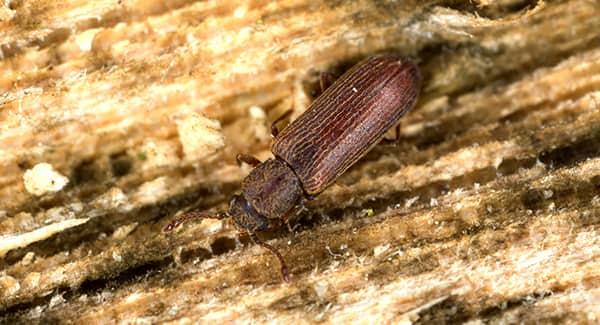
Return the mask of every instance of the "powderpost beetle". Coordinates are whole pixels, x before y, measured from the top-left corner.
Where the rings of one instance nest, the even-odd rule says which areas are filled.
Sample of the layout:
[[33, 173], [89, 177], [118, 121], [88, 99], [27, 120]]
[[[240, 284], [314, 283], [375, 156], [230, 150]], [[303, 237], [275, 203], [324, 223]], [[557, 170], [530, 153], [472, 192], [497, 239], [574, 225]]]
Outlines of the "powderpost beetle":
[[399, 119], [414, 106], [420, 90], [420, 74], [416, 65], [393, 54], [384, 54], [370, 57], [358, 63], [323, 91], [302, 115], [289, 125], [279, 134], [276, 124], [281, 118], [273, 123], [272, 129], [275, 140], [271, 148], [274, 157], [263, 162], [249, 155], [238, 155], [238, 162], [245, 162], [255, 167], [243, 181], [241, 193], [233, 196], [228, 211], [210, 215], [197, 211], [188, 212], [166, 226], [165, 231], [170, 231], [183, 222], [195, 218], [233, 218], [238, 227], [248, 232], [253, 241], [271, 251], [280, 261], [282, 275], [285, 281], [289, 280], [288, 269], [280, 253], [257, 237], [256, 232], [268, 229], [281, 221], [288, 223], [290, 214], [306, 200], [311, 199], [323, 191], [372, 148], [383, 140], [385, 133], [398, 123]]

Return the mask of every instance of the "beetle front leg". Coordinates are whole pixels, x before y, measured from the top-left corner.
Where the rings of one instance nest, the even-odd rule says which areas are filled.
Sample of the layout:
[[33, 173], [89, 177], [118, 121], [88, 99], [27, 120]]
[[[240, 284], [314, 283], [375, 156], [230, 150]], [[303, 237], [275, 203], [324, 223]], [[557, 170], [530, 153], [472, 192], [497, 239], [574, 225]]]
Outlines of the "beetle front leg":
[[239, 165], [243, 164], [241, 163], [246, 163], [252, 166], [253, 167], [255, 167], [261, 163], [262, 162], [255, 157], [247, 154], [237, 154], [236, 157], [236, 159]]

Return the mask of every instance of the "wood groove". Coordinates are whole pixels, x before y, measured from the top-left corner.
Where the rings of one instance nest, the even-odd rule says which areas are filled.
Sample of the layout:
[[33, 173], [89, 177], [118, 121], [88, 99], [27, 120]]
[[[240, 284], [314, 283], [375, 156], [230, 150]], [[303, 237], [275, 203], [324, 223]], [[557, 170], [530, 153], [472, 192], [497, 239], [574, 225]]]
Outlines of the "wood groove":
[[[600, 123], [600, 5], [588, 0], [538, 2], [511, 0], [498, 2], [394, 1], [180, 1], [174, 8], [151, 1], [126, 1], [123, 8], [112, 2], [41, 2], [46, 8], [32, 8], [35, 1], [21, 1], [20, 22], [1, 21], [0, 100], [0, 235], [30, 232], [61, 220], [91, 217], [87, 223], [9, 252], [0, 262], [0, 323], [72, 322], [87, 323], [146, 321], [215, 322], [348, 323], [368, 319], [379, 323], [475, 321], [488, 322], [591, 322], [600, 317], [598, 284], [600, 277]], [[281, 285], [274, 259], [231, 226], [212, 219], [191, 223], [166, 236], [160, 230], [178, 212], [194, 206], [207, 211], [223, 210], [249, 169], [235, 166], [233, 157], [239, 151], [267, 159], [270, 142], [256, 136], [274, 115], [302, 102], [304, 94], [293, 92], [320, 71], [353, 63], [372, 54], [391, 51], [416, 59], [423, 76], [422, 95], [415, 109], [401, 120], [402, 142], [397, 148], [377, 147], [310, 204], [293, 236], [281, 228], [259, 235], [281, 251], [291, 269], [293, 283]], [[184, 161], [176, 119], [196, 111], [221, 122], [227, 145], [210, 161]], [[25, 192], [22, 174], [39, 162], [49, 162], [72, 182], [63, 191], [38, 198]], [[161, 141], [175, 148], [177, 158], [166, 165], [150, 167], [139, 155], [146, 141]], [[120, 189], [126, 205], [106, 207], [98, 203], [110, 188]], [[112, 158], [121, 155], [130, 164], [126, 174], [114, 173]], [[85, 162], [98, 178], [76, 181]], [[41, 10], [37, 17], [25, 15], [33, 9]]]

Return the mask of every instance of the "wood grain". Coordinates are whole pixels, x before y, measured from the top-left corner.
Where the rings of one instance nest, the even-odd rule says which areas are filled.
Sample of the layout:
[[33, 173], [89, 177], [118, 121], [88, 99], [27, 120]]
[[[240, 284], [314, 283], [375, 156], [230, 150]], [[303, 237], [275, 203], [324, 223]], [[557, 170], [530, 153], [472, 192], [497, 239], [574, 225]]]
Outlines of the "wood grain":
[[[0, 223], [1, 244], [17, 238], [27, 245], [15, 245], [0, 261], [0, 323], [163, 323], [230, 322], [333, 323], [348, 322], [397, 323], [596, 323], [600, 317], [598, 302], [600, 283], [600, 109], [600, 4], [596, 0], [548, 1], [308, 1], [304, 0], [248, 1], [21, 1], [0, 7]], [[295, 119], [309, 104], [319, 71], [340, 71], [366, 57], [387, 51], [413, 58], [423, 74], [422, 93], [416, 107], [401, 119], [401, 145], [393, 148], [375, 148], [306, 208], [293, 235], [282, 229], [259, 235], [282, 252], [291, 269], [292, 283], [281, 284], [275, 259], [227, 223], [212, 219], [189, 224], [167, 237], [160, 230], [184, 210], [195, 208], [208, 212], [223, 211], [250, 168], [235, 165], [236, 153], [250, 153], [263, 160], [270, 157], [269, 123], [293, 106]], [[197, 149], [224, 136], [224, 146], [212, 156], [190, 161], [186, 146], [194, 137], [182, 136], [181, 125], [199, 115], [209, 119], [211, 140], [199, 137]], [[47, 163], [70, 182], [58, 192], [36, 196], [26, 191], [22, 176], [39, 163]]]

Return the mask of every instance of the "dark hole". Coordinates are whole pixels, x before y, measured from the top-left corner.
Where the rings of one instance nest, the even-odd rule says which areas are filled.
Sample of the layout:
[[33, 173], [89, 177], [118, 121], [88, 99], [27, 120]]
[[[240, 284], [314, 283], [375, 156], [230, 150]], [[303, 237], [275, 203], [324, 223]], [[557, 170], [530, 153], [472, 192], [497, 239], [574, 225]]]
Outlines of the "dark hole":
[[545, 151], [541, 153], [539, 157], [540, 161], [551, 166], [552, 167], [568, 165], [576, 154], [575, 149], [571, 147], [562, 147], [564, 148], [559, 148], [552, 151]]
[[544, 197], [542, 192], [538, 190], [528, 190], [530, 191], [526, 191], [521, 197], [521, 200], [524, 206], [529, 209], [536, 209], [541, 208], [542, 204], [544, 200]]
[[239, 239], [240, 242], [242, 246], [247, 246], [255, 244], [252, 242], [249, 236], [244, 234], [240, 234]]
[[418, 313], [418, 317], [414, 324], [436, 324], [459, 323], [466, 322], [469, 316], [468, 312], [463, 302], [457, 300], [452, 297], [449, 298]]
[[[541, 292], [537, 292], [529, 293], [525, 295], [506, 300], [496, 306], [489, 307], [485, 309], [478, 311], [478, 317], [483, 317], [486, 319], [490, 319], [499, 315], [504, 315], [507, 310], [514, 310], [515, 307], [524, 306], [531, 304], [531, 300], [541, 300], [553, 294], [547, 291], [543, 291]], [[560, 322], [549, 322], [547, 321], [543, 323], [562, 323]]]
[[513, 13], [533, 8], [536, 6], [538, 1], [532, 0], [524, 0], [526, 1], [521, 1], [509, 2], [506, 7], [506, 10]]
[[[329, 216], [324, 215], [320, 213], [315, 213], [305, 212], [296, 218], [291, 224], [291, 226], [294, 230], [296, 232], [300, 231], [304, 229], [311, 229], [322, 223], [330, 221]], [[336, 209], [341, 211], [340, 219], [343, 215], [343, 209]]]
[[98, 168], [95, 164], [93, 160], [86, 160], [78, 164], [73, 170], [73, 181], [75, 185], [80, 184], [92, 181], [97, 181], [100, 177], [100, 172]]
[[[181, 261], [182, 263], [186, 263], [196, 259], [200, 260], [200, 261], [208, 258], [212, 255], [211, 252], [204, 248], [200, 247], [198, 248], [192, 249], [184, 251], [181, 254]], [[214, 247], [213, 250], [214, 252]]]
[[[70, 289], [62, 288], [55, 290], [59, 293], [62, 293], [64, 297], [68, 302], [82, 295], [94, 295], [106, 290], [114, 290], [111, 288], [123, 287], [129, 284], [140, 282], [155, 275], [172, 263], [172, 258], [169, 257], [158, 261], [151, 261], [142, 265], [132, 265], [127, 269], [120, 273], [114, 274], [112, 278], [103, 278], [85, 281], [77, 288]], [[49, 295], [44, 297], [34, 298], [28, 302], [14, 305], [3, 310], [0, 316], [0, 324], [15, 324], [24, 323], [20, 315], [25, 315], [33, 310], [48, 303], [53, 295]], [[58, 321], [54, 322], [51, 314], [47, 315], [42, 313], [38, 322], [30, 322], [28, 323], [51, 324], [61, 324]]]
[[128, 155], [124, 153], [119, 154], [111, 155], [110, 160], [112, 172], [114, 176], [119, 177], [123, 176], [127, 174], [131, 171], [133, 163], [131, 159]]
[[17, 166], [22, 170], [26, 170], [32, 168], [33, 166], [29, 161], [25, 160], [20, 160], [17, 162]]
[[590, 181], [591, 181], [592, 185], [597, 189], [600, 190], [600, 175], [595, 175], [597, 176], [593, 176]]
[[156, 261], [150, 261], [144, 264], [136, 265], [132, 265], [127, 269], [120, 273], [114, 275], [114, 277], [91, 280], [84, 282], [78, 290], [69, 293], [72, 295], [79, 293], [95, 294], [109, 288], [122, 286], [133, 283], [139, 282], [161, 272], [161, 270], [167, 267], [172, 262], [172, 258], [170, 257]]
[[447, 132], [443, 130], [436, 128], [430, 128], [424, 138], [418, 140], [416, 145], [419, 150], [423, 150], [428, 148], [439, 144], [445, 141], [447, 136]]
[[521, 160], [515, 159], [504, 159], [498, 167], [498, 172], [502, 175], [509, 175], [517, 172], [519, 168], [530, 168], [534, 166], [536, 161], [535, 159], [525, 159]]
[[571, 165], [592, 157], [595, 157], [600, 154], [600, 148], [597, 144], [600, 139], [600, 133], [597, 133], [587, 139], [581, 139], [574, 143], [564, 147], [560, 147], [550, 151], [544, 151], [539, 156], [540, 161], [554, 168]]
[[345, 213], [345, 210], [340, 208], [335, 208], [337, 209], [334, 209], [328, 213], [329, 217], [334, 220], [338, 220], [343, 218]]
[[520, 166], [518, 160], [514, 159], [504, 159], [498, 167], [497, 170], [501, 175], [508, 175], [512, 174], [517, 171], [517, 170]]
[[222, 238], [217, 238], [211, 245], [211, 249], [213, 254], [216, 255], [220, 255], [235, 249], [236, 247], [236, 243], [234, 239], [229, 238], [225, 237], [220, 237]]

